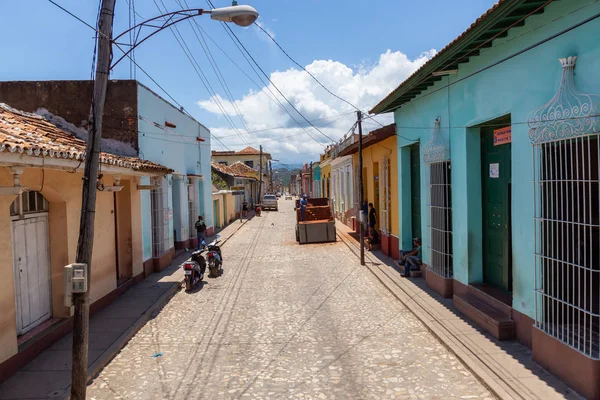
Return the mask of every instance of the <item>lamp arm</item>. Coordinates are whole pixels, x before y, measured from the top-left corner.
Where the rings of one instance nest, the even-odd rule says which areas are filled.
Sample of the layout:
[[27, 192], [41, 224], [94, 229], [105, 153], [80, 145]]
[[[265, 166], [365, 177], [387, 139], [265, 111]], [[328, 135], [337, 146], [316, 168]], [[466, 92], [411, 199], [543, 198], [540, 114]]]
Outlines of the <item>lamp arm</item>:
[[[116, 36], [111, 42], [118, 45], [125, 46], [129, 46], [122, 56], [112, 63], [109, 70], [112, 70], [118, 63], [129, 55], [134, 49], [159, 32], [176, 24], [185, 20], [204, 14], [210, 14], [211, 10], [197, 9], [186, 9], [167, 13], [151, 18], [136, 25]], [[119, 43], [118, 40], [133, 31], [135, 38], [133, 44], [129, 43]], [[153, 30], [142, 38], [140, 39], [143, 28], [149, 28]], [[154, 24], [155, 20], [164, 19], [161, 24]]]

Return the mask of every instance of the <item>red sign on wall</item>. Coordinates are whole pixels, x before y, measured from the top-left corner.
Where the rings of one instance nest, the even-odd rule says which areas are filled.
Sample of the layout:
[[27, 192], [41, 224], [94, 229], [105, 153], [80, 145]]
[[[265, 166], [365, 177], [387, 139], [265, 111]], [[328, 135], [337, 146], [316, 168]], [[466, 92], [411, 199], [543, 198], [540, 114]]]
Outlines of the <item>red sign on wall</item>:
[[511, 126], [510, 126], [503, 128], [494, 130], [494, 146], [496, 146], [511, 143], [512, 139], [512, 133]]

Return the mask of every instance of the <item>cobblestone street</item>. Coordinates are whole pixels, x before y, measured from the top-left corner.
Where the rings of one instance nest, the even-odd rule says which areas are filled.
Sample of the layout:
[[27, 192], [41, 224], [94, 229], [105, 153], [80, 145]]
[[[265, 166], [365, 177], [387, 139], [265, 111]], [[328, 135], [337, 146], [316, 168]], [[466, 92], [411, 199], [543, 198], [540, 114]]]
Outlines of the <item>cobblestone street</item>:
[[[251, 220], [223, 246], [224, 275], [216, 279], [206, 277], [203, 286], [190, 293], [179, 291], [136, 335], [88, 387], [88, 398], [93, 399], [210, 399], [236, 398], [285, 399], [289, 398], [316, 399], [402, 399], [416, 398], [439, 399], [483, 399], [493, 397], [366, 268], [361, 267], [355, 255], [341, 242], [301, 246], [295, 243], [293, 201], [280, 200], [280, 212], [264, 212], [262, 217]], [[163, 356], [152, 358], [159, 351]]]

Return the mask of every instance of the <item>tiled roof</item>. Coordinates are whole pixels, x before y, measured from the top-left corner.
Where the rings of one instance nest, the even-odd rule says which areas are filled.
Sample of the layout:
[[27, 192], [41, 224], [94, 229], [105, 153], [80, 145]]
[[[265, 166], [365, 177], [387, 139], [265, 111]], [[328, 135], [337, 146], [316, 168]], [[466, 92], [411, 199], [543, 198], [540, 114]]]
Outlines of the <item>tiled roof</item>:
[[[478, 55], [480, 50], [492, 46], [492, 40], [506, 36], [509, 29], [523, 25], [526, 18], [531, 15], [543, 12], [545, 6], [552, 0], [545, 2], [538, 0], [499, 0], [497, 2], [465, 30], [410, 76], [406, 79], [394, 90], [369, 111], [372, 113], [382, 113], [390, 111], [409, 101], [432, 84], [442, 78], [438, 77], [432, 77], [432, 73], [442, 69], [451, 69], [458, 68], [459, 63], [468, 61], [469, 57]], [[398, 99], [403, 96], [408, 98]]]
[[238, 176], [257, 179], [258, 180], [259, 176], [259, 172], [250, 167], [243, 163], [238, 161], [230, 166], [228, 167]]
[[[57, 127], [39, 115], [16, 110], [5, 104], [0, 103], [0, 152], [6, 152], [24, 154], [35, 157], [45, 157], [69, 159], [80, 161], [85, 159], [86, 142], [73, 134]], [[161, 165], [134, 157], [121, 156], [101, 152], [100, 157], [101, 163], [140, 171], [169, 173], [170, 169]]]
[[[212, 155], [220, 156], [224, 156], [247, 155], [261, 155], [260, 150], [254, 148], [250, 146], [247, 147], [239, 151], [212, 151]], [[271, 157], [272, 156], [268, 153], [263, 151], [263, 156]]]
[[236, 162], [230, 166], [225, 165], [214, 162], [211, 162], [211, 167], [219, 172], [230, 176], [243, 178], [254, 179], [258, 180], [259, 173], [255, 170], [240, 162]]

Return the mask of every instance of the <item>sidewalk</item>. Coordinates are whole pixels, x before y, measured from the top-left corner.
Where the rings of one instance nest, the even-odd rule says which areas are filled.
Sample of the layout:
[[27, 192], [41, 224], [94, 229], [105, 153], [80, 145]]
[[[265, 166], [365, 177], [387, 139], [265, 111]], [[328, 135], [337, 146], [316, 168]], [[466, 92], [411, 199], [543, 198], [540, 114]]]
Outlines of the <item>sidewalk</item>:
[[[169, 267], [159, 273], [155, 273], [131, 288], [111, 304], [93, 316], [90, 320], [88, 374], [88, 380], [98, 373], [126, 344], [149, 319], [181, 286], [183, 279], [183, 272], [179, 265], [189, 258], [189, 253], [185, 252], [175, 258]], [[33, 360], [0, 385], [0, 399], [45, 399], [49, 398], [64, 399], [70, 395], [71, 369], [71, 355], [72, 335], [70, 333], [41, 353]], [[222, 245], [241, 228], [247, 221], [242, 222], [236, 220], [219, 232]], [[212, 236], [207, 241], [214, 240]]]
[[[487, 386], [494, 395], [500, 399], [583, 399], [579, 395], [532, 360], [531, 351], [516, 341], [499, 341], [477, 327], [454, 307], [452, 299], [446, 299], [441, 297], [427, 287], [424, 278], [402, 278], [399, 271], [394, 267], [393, 260], [379, 251], [370, 252], [365, 250], [365, 265], [403, 304], [407, 306], [436, 337], [465, 364], [482, 383]], [[358, 256], [360, 247], [358, 242], [351, 235], [352, 229], [337, 221], [336, 228], [342, 241]]]

